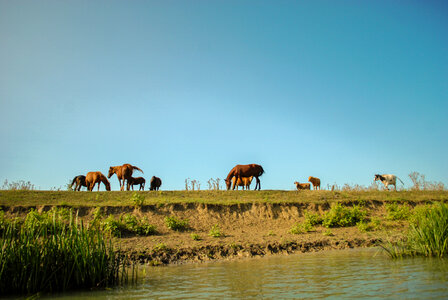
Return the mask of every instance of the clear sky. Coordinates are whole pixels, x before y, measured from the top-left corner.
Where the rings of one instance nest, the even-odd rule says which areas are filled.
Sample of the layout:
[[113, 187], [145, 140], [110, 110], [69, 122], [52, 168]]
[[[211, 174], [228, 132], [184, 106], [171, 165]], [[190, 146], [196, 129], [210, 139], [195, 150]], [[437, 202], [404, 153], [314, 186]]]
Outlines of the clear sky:
[[[448, 1], [190, 1], [42, 1], [0, 0], [0, 182], [26, 180], [43, 190], [65, 186], [74, 176], [92, 171], [108, 172], [109, 166], [131, 163], [141, 168], [147, 180], [153, 175], [162, 177], [164, 190], [183, 190], [185, 178], [198, 179], [205, 190], [209, 178], [224, 178], [235, 164], [261, 163], [266, 172], [261, 178], [262, 189], [294, 189], [293, 181], [306, 182], [309, 175], [320, 177], [325, 188], [329, 183], [370, 185], [376, 172], [397, 174], [410, 187], [409, 173], [416, 171], [426, 175], [427, 180], [448, 183]], [[120, 189], [115, 175], [111, 178], [112, 190]]]

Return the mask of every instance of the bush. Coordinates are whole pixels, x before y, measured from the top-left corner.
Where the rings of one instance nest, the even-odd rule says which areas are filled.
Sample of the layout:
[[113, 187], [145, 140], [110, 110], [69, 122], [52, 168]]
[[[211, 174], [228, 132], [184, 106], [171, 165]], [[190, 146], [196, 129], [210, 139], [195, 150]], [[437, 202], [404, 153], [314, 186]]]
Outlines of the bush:
[[149, 224], [147, 218], [139, 219], [135, 216], [131, 214], [124, 214], [117, 220], [111, 215], [103, 221], [101, 223], [101, 228], [105, 231], [109, 232], [115, 236], [120, 236], [125, 233], [132, 234], [147, 236], [156, 234], [157, 232], [156, 226]]
[[174, 216], [170, 216], [172, 217], [165, 217], [164, 221], [165, 221], [166, 226], [170, 229], [177, 231], [183, 231], [188, 229], [188, 223], [189, 223], [188, 219], [182, 220], [179, 219]]
[[367, 212], [363, 210], [358, 206], [353, 206], [353, 208], [344, 207], [339, 203], [335, 204], [330, 210], [324, 214], [322, 222], [323, 226], [328, 228], [333, 227], [344, 227], [353, 226], [360, 222], [364, 220], [367, 214]]
[[306, 222], [302, 223], [296, 223], [289, 231], [289, 233], [294, 234], [300, 234], [308, 232], [314, 229], [314, 228], [309, 222]]
[[133, 204], [137, 207], [142, 207], [144, 204], [145, 200], [145, 196], [136, 192], [134, 192], [131, 198], [131, 201], [135, 203]]
[[394, 203], [386, 204], [387, 217], [385, 217], [389, 220], [408, 220], [411, 215], [411, 211], [409, 207], [406, 205], [398, 205], [395, 201]]
[[214, 225], [213, 225], [209, 232], [209, 236], [214, 237], [219, 237], [223, 236], [223, 232], [222, 234], [220, 227], [216, 224]]

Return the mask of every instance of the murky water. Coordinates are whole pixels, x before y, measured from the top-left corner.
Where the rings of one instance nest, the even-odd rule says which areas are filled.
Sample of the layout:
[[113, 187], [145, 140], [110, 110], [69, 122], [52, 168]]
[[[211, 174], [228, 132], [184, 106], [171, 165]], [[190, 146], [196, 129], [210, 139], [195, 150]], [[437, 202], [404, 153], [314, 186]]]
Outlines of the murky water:
[[67, 299], [172, 299], [199, 298], [203, 299], [258, 298], [278, 299], [297, 298], [357, 298], [361, 297], [384, 298], [448, 299], [448, 261], [441, 259], [429, 259], [421, 258], [413, 259], [391, 260], [377, 249], [356, 249], [354, 250], [331, 251], [233, 261], [162, 267], [147, 267], [145, 275], [141, 277], [137, 285], [124, 288], [119, 288], [105, 291], [85, 292], [55, 297]]

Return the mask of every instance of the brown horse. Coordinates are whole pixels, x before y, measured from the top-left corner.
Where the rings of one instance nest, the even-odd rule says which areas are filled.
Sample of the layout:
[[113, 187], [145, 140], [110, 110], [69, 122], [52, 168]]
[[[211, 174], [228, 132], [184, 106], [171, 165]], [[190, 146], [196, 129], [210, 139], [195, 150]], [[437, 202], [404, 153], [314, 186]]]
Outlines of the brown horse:
[[90, 191], [92, 191], [96, 183], [98, 183], [98, 191], [99, 191], [101, 181], [105, 186], [107, 191], [109, 191], [111, 190], [109, 181], [107, 179], [101, 172], [97, 171], [98, 172], [88, 172], [86, 176], [86, 181], [87, 189]]
[[233, 191], [235, 188], [235, 183], [240, 179], [243, 177], [247, 177], [254, 176], [256, 179], [256, 183], [255, 190], [257, 189], [257, 185], [259, 190], [261, 189], [261, 185], [260, 181], [258, 177], [262, 175], [264, 172], [262, 166], [255, 164], [250, 164], [248, 165], [236, 165], [229, 173], [225, 181], [226, 183], [227, 190], [229, 190], [232, 184], [232, 178], [236, 176], [236, 180], [233, 185]]
[[144, 189], [146, 181], [143, 177], [135, 177], [137, 178], [131, 177], [132, 178], [128, 179], [128, 183], [132, 189], [134, 191], [133, 186], [136, 185], [140, 184], [139, 191]]
[[120, 186], [120, 190], [124, 190], [126, 180], [128, 181], [127, 188], [128, 191], [130, 189], [129, 180], [132, 176], [133, 171], [134, 169], [139, 171], [143, 173], [143, 171], [139, 168], [135, 166], [133, 166], [129, 164], [124, 164], [121, 166], [111, 166], [109, 170], [108, 177], [109, 179], [114, 174], [116, 174], [119, 181]]
[[151, 191], [155, 190], [159, 190], [160, 187], [162, 183], [161, 179], [159, 177], [153, 176], [150, 181], [150, 189]]
[[234, 185], [236, 181], [236, 189], [238, 190], [239, 185], [240, 186], [244, 189], [250, 190], [250, 185], [252, 181], [253, 177], [253, 176], [249, 177], [243, 177], [237, 181], [236, 177], [233, 177], [232, 180]]
[[82, 175], [75, 176], [71, 184], [71, 186], [72, 188], [74, 184], [76, 184], [74, 190], [75, 191], [80, 191], [80, 190], [82, 186], [87, 187], [86, 182], [86, 176]]

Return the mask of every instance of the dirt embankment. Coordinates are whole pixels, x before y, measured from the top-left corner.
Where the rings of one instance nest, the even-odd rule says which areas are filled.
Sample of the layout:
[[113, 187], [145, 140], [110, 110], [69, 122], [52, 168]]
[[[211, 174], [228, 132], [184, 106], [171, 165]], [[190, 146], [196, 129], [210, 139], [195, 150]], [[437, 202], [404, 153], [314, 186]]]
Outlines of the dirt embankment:
[[[361, 232], [357, 227], [335, 228], [328, 229], [317, 225], [312, 231], [301, 234], [291, 234], [289, 231], [293, 225], [304, 220], [305, 211], [323, 214], [331, 207], [328, 203], [249, 203], [229, 205], [193, 203], [148, 205], [138, 208], [127, 206], [122, 207], [110, 206], [102, 207], [103, 216], [112, 215], [118, 217], [125, 213], [135, 214], [139, 218], [147, 218], [149, 222], [157, 227], [158, 235], [146, 236], [124, 236], [116, 240], [122, 252], [135, 260], [146, 263], [157, 264], [179, 263], [191, 261], [203, 261], [290, 253], [372, 246], [381, 240], [397, 238], [405, 227], [405, 223], [386, 221], [385, 203], [379, 201], [367, 201], [364, 208], [368, 213], [368, 218], [375, 218], [381, 220], [382, 226], [375, 231]], [[188, 229], [184, 231], [174, 231], [168, 228], [165, 223], [165, 217], [173, 216], [181, 220], [188, 220]], [[79, 216], [87, 220], [91, 219], [94, 211], [93, 207], [82, 207], [76, 208]], [[23, 215], [30, 209], [21, 207], [4, 207], [5, 212], [10, 215]], [[218, 230], [220, 237], [214, 237], [210, 235], [210, 230], [215, 226]], [[40, 211], [50, 210], [50, 206], [35, 207]], [[350, 206], [354, 204], [349, 202], [344, 204]]]

